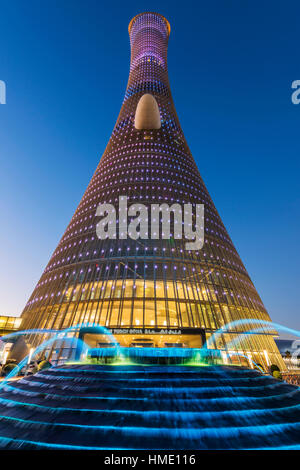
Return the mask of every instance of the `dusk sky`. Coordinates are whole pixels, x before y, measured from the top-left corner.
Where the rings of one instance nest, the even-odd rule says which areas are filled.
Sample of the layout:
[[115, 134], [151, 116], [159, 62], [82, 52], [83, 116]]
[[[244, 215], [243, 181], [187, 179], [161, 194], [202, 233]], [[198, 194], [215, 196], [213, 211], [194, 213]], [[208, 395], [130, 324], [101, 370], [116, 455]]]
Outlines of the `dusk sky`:
[[201, 174], [226, 227], [273, 321], [300, 330], [299, 257], [300, 224], [299, 207], [300, 105], [291, 103], [292, 81], [300, 80], [299, 37], [300, 2], [230, 0], [211, 1], [122, 1], [104, 2], [97, 0], [33, 0], [0, 1], [0, 79], [7, 84], [7, 103], [0, 106], [0, 206], [1, 212], [0, 253], [0, 314], [20, 315], [59, 240], [68, 224], [85, 190], [110, 137], [122, 103], [128, 78], [130, 54], [128, 24], [132, 17], [143, 11], [156, 11], [164, 15], [172, 25], [169, 46], [169, 77], [175, 105], [186, 138]]

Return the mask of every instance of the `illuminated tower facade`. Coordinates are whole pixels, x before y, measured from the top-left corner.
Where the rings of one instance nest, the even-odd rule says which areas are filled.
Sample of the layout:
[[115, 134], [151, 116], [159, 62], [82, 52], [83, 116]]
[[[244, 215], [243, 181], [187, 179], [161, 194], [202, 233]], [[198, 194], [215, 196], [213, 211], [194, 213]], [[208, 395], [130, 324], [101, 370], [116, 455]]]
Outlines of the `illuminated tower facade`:
[[[171, 26], [164, 17], [155, 13], [142, 13], [133, 18], [129, 25], [131, 49], [130, 75], [122, 107], [107, 147], [77, 209], [23, 311], [22, 329], [42, 328], [53, 329], [64, 329], [70, 326], [89, 323], [112, 328], [121, 345], [134, 346], [148, 344], [155, 347], [170, 346], [199, 347], [215, 330], [237, 319], [256, 319], [255, 329], [261, 320], [271, 320], [229, 236], [198, 171], [180, 126], [170, 91], [167, 64], [167, 49]], [[96, 213], [99, 203], [113, 204], [118, 212], [119, 198], [128, 197], [128, 204], [141, 203], [148, 206], [152, 203], [205, 204], [205, 241], [202, 250], [190, 251], [185, 248], [186, 240], [168, 239], [113, 239], [99, 240], [95, 231], [100, 218]], [[280, 355], [269, 330], [245, 336], [238, 342], [233, 341], [237, 332], [248, 331], [254, 325], [242, 324], [220, 336], [214, 347], [226, 350], [231, 343], [233, 363], [235, 349], [261, 364], [276, 363], [282, 366]], [[50, 351], [53, 357], [70, 357], [71, 352], [62, 345], [60, 351]], [[35, 344], [39, 339], [29, 335], [29, 342]]]

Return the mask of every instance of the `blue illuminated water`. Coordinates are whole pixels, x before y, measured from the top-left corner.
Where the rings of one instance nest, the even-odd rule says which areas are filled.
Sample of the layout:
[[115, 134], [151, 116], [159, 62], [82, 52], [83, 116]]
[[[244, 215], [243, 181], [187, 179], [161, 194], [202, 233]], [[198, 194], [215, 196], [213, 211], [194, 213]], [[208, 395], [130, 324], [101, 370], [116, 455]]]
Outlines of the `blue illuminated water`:
[[[273, 322], [260, 319], [253, 319], [241, 319], [230, 322], [214, 332], [208, 339], [204, 345], [205, 348], [214, 348], [214, 344], [217, 339], [225, 333], [230, 332], [234, 332], [237, 336], [233, 339], [231, 343], [227, 343], [226, 347], [229, 349], [233, 346], [234, 347], [239, 341], [244, 339], [245, 335], [250, 334], [255, 334], [264, 332], [269, 334], [277, 330], [299, 337], [300, 337], [300, 331], [290, 328], [278, 323]], [[237, 327], [243, 327], [243, 331], [239, 331]], [[248, 328], [248, 324], [253, 325], [253, 328]], [[245, 326], [247, 327], [246, 332], [245, 330]]]
[[[101, 362], [108, 357], [112, 359], [111, 364], [90, 364], [88, 360], [51, 368], [15, 381], [10, 381], [28, 362], [27, 356], [0, 385], [0, 449], [104, 449], [108, 450], [125, 449], [296, 449], [300, 448], [300, 389], [249, 368], [223, 365], [220, 351], [211, 348], [218, 335], [250, 322], [254, 326], [250, 333], [258, 333], [263, 329], [288, 329], [274, 323], [248, 320], [234, 322], [217, 331], [203, 348], [122, 348], [105, 327], [99, 327], [98, 333], [106, 334], [111, 347], [91, 349], [84, 343], [79, 344], [83, 359], [90, 356]], [[69, 334], [87, 325], [78, 325], [65, 330], [33, 330], [37, 334], [48, 334], [52, 336], [38, 346], [32, 354], [32, 359], [60, 339], [67, 340]], [[239, 341], [246, 333], [241, 331]], [[31, 334], [27, 331], [14, 334]]]
[[[120, 356], [120, 345], [110, 331], [105, 327], [101, 325], [97, 325], [90, 323], [74, 325], [64, 330], [44, 329], [40, 329], [22, 330], [5, 335], [0, 338], [3, 342], [19, 336], [27, 336], [33, 334], [37, 335], [39, 334], [46, 335], [44, 334], [55, 335], [44, 341], [37, 347], [34, 350], [31, 354], [24, 357], [0, 384], [0, 389], [10, 380], [19, 374], [22, 369], [26, 366], [29, 360], [33, 360], [38, 357], [49, 346], [55, 344], [55, 342], [61, 339], [65, 341], [74, 341], [74, 338], [67, 337], [71, 333], [75, 333], [82, 328], [91, 327], [98, 333], [105, 335], [107, 339], [115, 348], [116, 352], [116, 356]], [[89, 347], [80, 339], [76, 338], [77, 345], [81, 351], [81, 355], [86, 356]]]
[[230, 366], [216, 366], [102, 365], [75, 364], [52, 368], [14, 382], [7, 383], [0, 391], [0, 448], [101, 449], [224, 449], [297, 448], [300, 444], [300, 389], [250, 369]]

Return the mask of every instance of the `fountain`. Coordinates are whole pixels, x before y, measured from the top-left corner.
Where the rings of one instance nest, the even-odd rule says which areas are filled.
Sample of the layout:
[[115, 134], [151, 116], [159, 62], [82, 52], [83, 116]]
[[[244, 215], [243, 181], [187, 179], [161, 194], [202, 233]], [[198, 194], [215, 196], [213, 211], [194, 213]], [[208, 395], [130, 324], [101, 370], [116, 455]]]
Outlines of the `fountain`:
[[[0, 449], [82, 449], [88, 450], [145, 449], [193, 450], [198, 449], [300, 449], [300, 388], [261, 373], [258, 369], [224, 364], [222, 352], [209, 348], [210, 344], [201, 349], [181, 348], [121, 348], [106, 327], [99, 327], [98, 332], [107, 336], [107, 344], [100, 348], [90, 348], [82, 341], [79, 345], [80, 356], [78, 360], [42, 370], [35, 374], [11, 381], [12, 377], [26, 365], [27, 356], [0, 385]], [[36, 357], [46, 348], [70, 334], [78, 330], [79, 326], [57, 332], [53, 330], [41, 331], [53, 335], [37, 347], [31, 357]], [[87, 328], [96, 326], [86, 324]], [[219, 330], [216, 335], [225, 332]]]

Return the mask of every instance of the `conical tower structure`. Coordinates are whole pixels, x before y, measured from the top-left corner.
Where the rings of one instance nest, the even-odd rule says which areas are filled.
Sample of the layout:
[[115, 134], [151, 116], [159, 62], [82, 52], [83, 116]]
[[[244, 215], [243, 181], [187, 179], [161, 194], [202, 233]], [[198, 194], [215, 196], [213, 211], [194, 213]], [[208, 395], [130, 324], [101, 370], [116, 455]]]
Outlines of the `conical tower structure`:
[[[131, 51], [130, 74], [122, 107], [107, 147], [85, 192], [68, 226], [23, 311], [22, 329], [44, 328], [49, 329], [64, 329], [73, 325], [90, 323], [111, 328], [120, 343], [127, 346], [136, 345], [201, 347], [205, 338], [224, 325], [239, 319], [256, 319], [255, 328], [265, 326], [261, 322], [270, 318], [226, 230], [200, 175], [185, 139], [176, 113], [169, 85], [167, 62], [167, 49], [170, 32], [169, 22], [160, 14], [148, 12], [135, 16], [129, 24]], [[117, 238], [100, 240], [95, 232], [100, 219], [97, 210], [99, 203], [113, 204], [118, 215], [119, 203], [126, 196], [129, 205], [134, 203], [145, 204], [204, 204], [205, 241], [201, 250], [186, 250], [185, 239], [145, 239]], [[230, 346], [232, 361], [237, 350], [266, 367], [272, 363], [283, 364], [270, 330], [265, 329], [236, 341], [237, 332], [246, 332], [254, 326], [245, 322], [229, 329], [227, 333], [219, 336], [214, 347], [225, 350]], [[52, 359], [71, 357], [75, 353], [63, 347], [59, 350], [49, 350]], [[36, 345], [40, 339], [31, 335], [27, 340]]]

